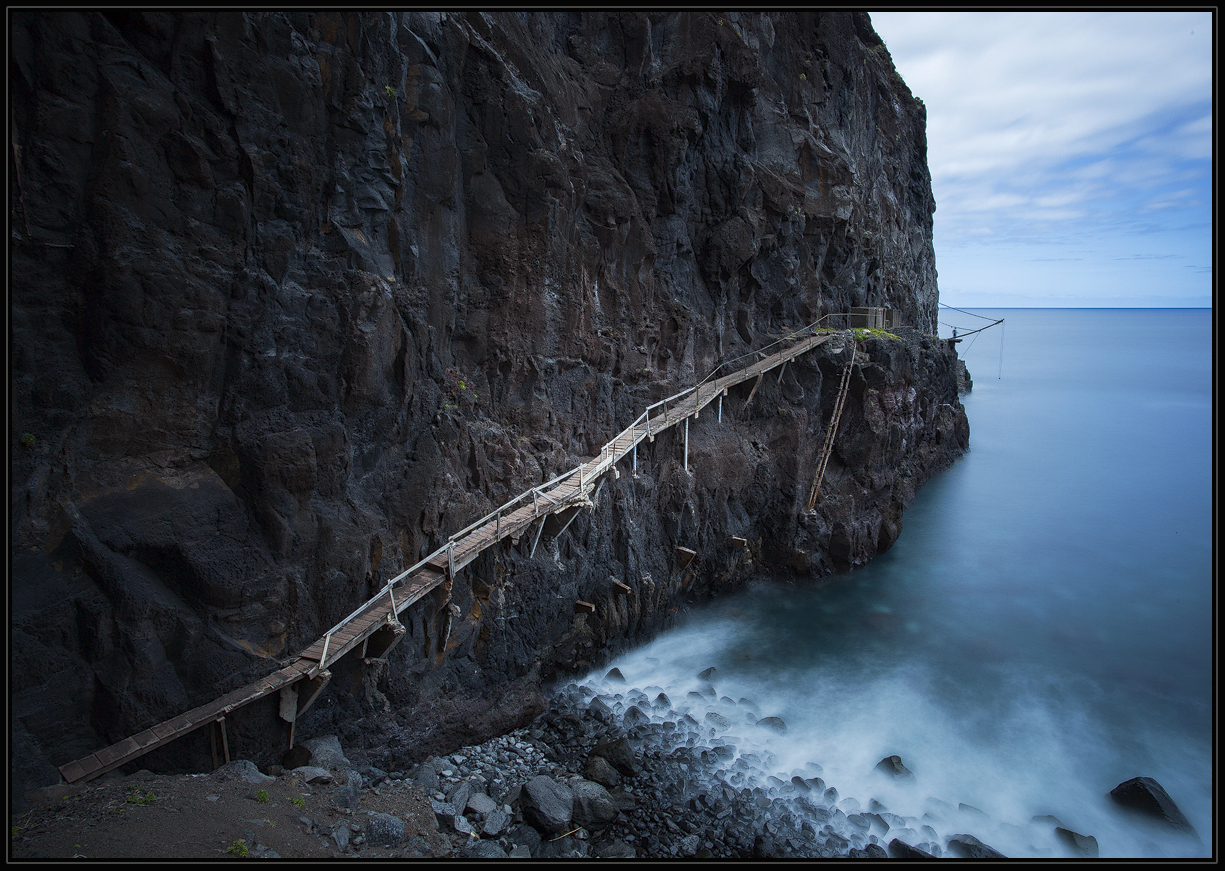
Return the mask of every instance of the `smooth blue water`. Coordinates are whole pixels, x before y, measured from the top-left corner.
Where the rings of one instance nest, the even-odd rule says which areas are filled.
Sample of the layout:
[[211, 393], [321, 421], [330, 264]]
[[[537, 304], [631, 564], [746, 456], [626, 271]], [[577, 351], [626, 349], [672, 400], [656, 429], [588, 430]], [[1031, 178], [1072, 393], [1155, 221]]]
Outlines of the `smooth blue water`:
[[[1097, 838], [1102, 857], [1209, 856], [1212, 848], [1213, 719], [1212, 430], [1212, 324], [1209, 310], [974, 310], [1006, 323], [960, 345], [975, 382], [965, 402], [970, 422], [971, 452], [921, 491], [892, 550], [829, 585], [765, 582], [696, 610], [682, 626], [614, 663], [632, 684], [661, 686], [673, 694], [700, 686], [695, 674], [711, 665], [719, 670], [718, 694], [752, 699], [763, 713], [784, 717], [789, 731], [768, 742], [781, 780], [809, 761], [822, 765], [825, 782], [866, 806], [875, 797], [897, 813], [928, 816], [943, 838], [967, 830], [1011, 856], [1062, 855], [1047, 826], [1030, 824], [1033, 815], [1054, 814], [1068, 828]], [[1200, 845], [1138, 829], [1121, 819], [1105, 796], [1116, 784], [1137, 775], [1157, 778], [1201, 835]], [[910, 788], [886, 782], [871, 770], [882, 757], [896, 753], [917, 776]], [[946, 810], [964, 801], [992, 817], [972, 828]], [[968, 326], [974, 319], [944, 311], [941, 319]]]

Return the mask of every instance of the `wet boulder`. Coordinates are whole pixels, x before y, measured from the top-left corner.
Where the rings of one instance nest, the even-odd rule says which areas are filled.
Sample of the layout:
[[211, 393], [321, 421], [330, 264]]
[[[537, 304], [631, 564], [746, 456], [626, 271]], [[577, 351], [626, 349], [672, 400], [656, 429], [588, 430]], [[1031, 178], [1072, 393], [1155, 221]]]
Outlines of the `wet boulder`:
[[888, 848], [888, 853], [890, 857], [897, 859], [933, 859], [938, 858], [932, 854], [895, 838], [890, 841]]
[[1108, 795], [1122, 808], [1185, 834], [1198, 837], [1193, 827], [1164, 789], [1155, 779], [1148, 777], [1135, 777], [1116, 786]]
[[884, 758], [876, 765], [875, 770], [883, 773], [895, 780], [914, 781], [914, 774], [904, 766], [900, 757], [896, 754]]
[[1098, 844], [1095, 838], [1091, 836], [1085, 836], [1057, 825], [1055, 829], [1056, 839], [1075, 855], [1082, 858], [1098, 858], [1099, 854]]
[[638, 765], [633, 749], [627, 739], [623, 737], [613, 741], [600, 743], [591, 750], [592, 754], [603, 758], [623, 776], [631, 776], [636, 773]]
[[948, 844], [950, 852], [959, 857], [970, 859], [997, 859], [1008, 858], [1003, 854], [972, 836], [967, 834], [959, 834], [951, 838]]
[[583, 773], [587, 780], [595, 782], [607, 788], [612, 788], [620, 785], [621, 777], [614, 767], [602, 756], [593, 754], [588, 757]]

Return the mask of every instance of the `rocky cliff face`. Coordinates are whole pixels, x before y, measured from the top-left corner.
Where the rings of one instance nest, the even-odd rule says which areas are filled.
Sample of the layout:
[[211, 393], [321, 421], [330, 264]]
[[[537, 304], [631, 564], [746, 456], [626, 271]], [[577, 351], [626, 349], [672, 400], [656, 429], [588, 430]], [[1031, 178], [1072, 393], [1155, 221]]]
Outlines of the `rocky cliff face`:
[[[726, 399], [722, 423], [707, 414], [692, 425], [688, 473], [673, 433], [640, 452], [638, 473], [608, 479], [563, 535], [492, 550], [458, 576], [449, 601], [426, 599], [402, 615], [408, 631], [383, 675], [343, 674], [309, 716], [341, 722], [406, 758], [503, 728], [537, 709], [539, 680], [654, 631], [680, 606], [767, 570], [814, 575], [861, 563], [893, 542], [914, 489], [967, 445], [952, 353], [933, 339], [937, 295], [923, 105], [907, 91], [864, 13], [196, 13], [18, 10], [11, 19], [11, 379], [12, 725], [21, 783], [55, 777], [52, 767], [262, 676], [471, 519], [589, 456], [647, 406], [782, 333], [857, 304], [899, 308], [911, 330], [866, 342], [816, 515], [803, 510], [845, 352], [832, 344]], [[284, 739], [271, 712], [238, 713], [229, 728], [244, 755], [270, 758]], [[186, 739], [141, 764], [166, 768], [196, 764], [208, 751]], [[386, 707], [394, 714], [356, 726], [355, 716]], [[574, 615], [576, 598], [596, 604], [595, 614]], [[699, 554], [682, 569], [677, 546]]]

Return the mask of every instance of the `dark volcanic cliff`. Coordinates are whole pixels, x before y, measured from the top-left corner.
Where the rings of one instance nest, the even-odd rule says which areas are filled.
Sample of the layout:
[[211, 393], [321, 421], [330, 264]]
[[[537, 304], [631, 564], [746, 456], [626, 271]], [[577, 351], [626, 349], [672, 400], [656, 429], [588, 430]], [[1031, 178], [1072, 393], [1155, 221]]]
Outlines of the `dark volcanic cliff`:
[[[657, 630], [677, 608], [766, 570], [816, 575], [863, 562], [893, 543], [916, 487], [968, 444], [951, 351], [933, 339], [937, 301], [924, 106], [907, 91], [864, 13], [196, 13], [21, 10], [10, 14], [12, 706], [16, 786], [56, 777], [51, 768], [250, 681], [321, 634], [382, 584], [487, 510], [577, 464], [654, 402], [782, 333], [857, 304], [898, 308], [910, 330], [865, 342], [817, 514], [803, 511], [842, 363], [834, 342], [766, 378], [748, 406], [748, 385], [692, 425], [688, 474], [674, 433], [640, 451], [637, 478], [622, 468], [560, 537], [494, 549], [459, 574], [448, 602], [428, 597], [401, 616], [408, 631], [383, 675], [339, 674], [309, 716], [320, 729], [343, 721], [347, 747], [367, 736], [387, 757], [408, 759], [501, 729], [536, 711], [539, 679]], [[267, 761], [285, 741], [272, 709], [236, 712], [229, 728], [236, 753]], [[149, 768], [199, 765], [208, 745], [197, 735], [142, 761]], [[354, 718], [387, 705], [394, 713], [378, 722]], [[575, 616], [575, 599], [595, 603], [595, 614]], [[676, 547], [699, 553], [681, 572]]]

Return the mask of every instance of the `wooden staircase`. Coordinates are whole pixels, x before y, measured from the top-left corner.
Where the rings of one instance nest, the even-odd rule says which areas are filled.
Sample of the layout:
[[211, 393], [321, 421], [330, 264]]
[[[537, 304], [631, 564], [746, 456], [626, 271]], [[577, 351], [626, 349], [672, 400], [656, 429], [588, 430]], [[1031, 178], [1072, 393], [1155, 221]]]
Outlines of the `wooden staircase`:
[[807, 503], [807, 510], [810, 512], [814, 510], [834, 443], [836, 434], [848, 391], [851, 373], [856, 357], [856, 347], [852, 345], [851, 359], [843, 367], [839, 389], [833, 413], [818, 460], [817, 466]]

